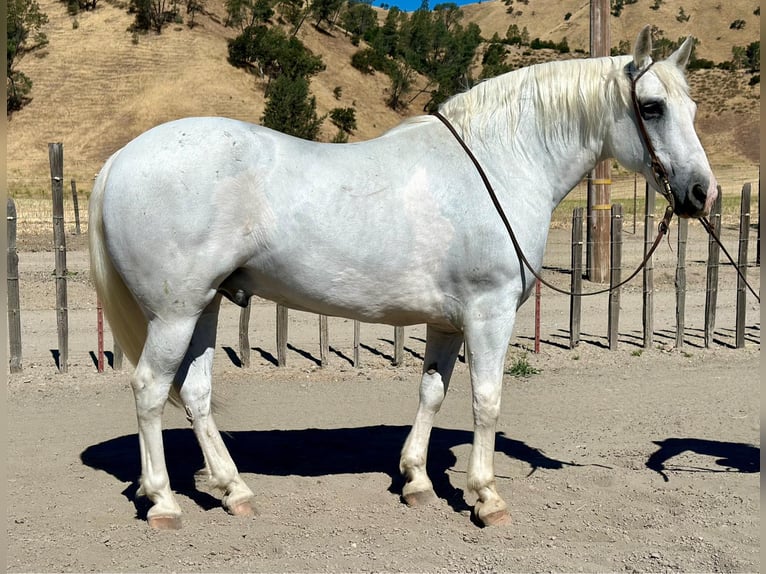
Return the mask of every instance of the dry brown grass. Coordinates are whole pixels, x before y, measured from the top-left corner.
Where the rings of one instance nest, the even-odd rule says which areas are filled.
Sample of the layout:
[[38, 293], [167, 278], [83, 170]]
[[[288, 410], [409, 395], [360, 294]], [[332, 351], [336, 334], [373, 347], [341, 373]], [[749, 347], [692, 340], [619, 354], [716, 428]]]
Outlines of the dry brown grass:
[[[60, 0], [38, 0], [51, 21], [45, 28], [51, 44], [43, 51], [24, 59], [19, 67], [33, 80], [32, 102], [9, 121], [7, 153], [9, 189], [15, 197], [49, 194], [47, 142], [64, 142], [65, 179], [75, 178], [82, 193], [88, 194], [95, 173], [110, 154], [143, 131], [166, 120], [191, 115], [221, 115], [258, 123], [263, 111], [263, 83], [254, 76], [227, 64], [227, 39], [236, 32], [220, 25], [224, 13], [223, 0], [208, 0], [207, 8], [213, 16], [198, 17], [199, 25], [193, 31], [184, 25], [169, 26], [159, 37], [151, 32], [134, 44], [127, 29], [133, 18], [120, 6], [102, 2], [97, 11], [77, 16], [77, 28]], [[744, 78], [722, 72], [701, 72], [692, 76], [692, 89], [700, 104], [700, 132], [715, 168], [736, 167], [747, 171], [747, 179], [757, 178], [760, 116], [759, 109], [760, 87], [748, 87]], [[328, 69], [311, 80], [320, 115], [337, 106], [355, 106], [359, 130], [351, 137], [352, 141], [372, 138], [400, 122], [404, 116], [422, 113], [423, 95], [401, 114], [386, 108], [384, 101], [389, 79], [383, 74], [364, 76], [348, 64], [355, 49], [339, 29], [322, 35], [307, 23], [300, 32], [301, 41], [323, 57]], [[672, 39], [690, 33], [704, 39], [699, 55], [719, 61], [729, 58], [732, 44], [744, 45], [760, 37], [760, 20], [751, 14], [754, 8], [752, 1], [732, 0], [726, 4], [704, 0], [690, 0], [683, 5], [691, 20], [683, 25], [675, 21], [676, 3], [669, 3], [656, 13], [643, 1], [627, 7], [620, 19], [613, 19], [612, 41], [631, 40], [645, 22], [657, 22]], [[511, 21], [528, 27], [532, 36], [557, 40], [566, 35], [571, 47], [587, 47], [587, 3], [580, 0], [530, 0], [520, 16], [508, 16], [500, 0], [465, 6], [466, 21], [477, 21], [487, 38], [496, 30], [502, 37]], [[729, 23], [739, 17], [748, 23], [743, 31], [729, 31]], [[321, 136], [328, 141], [336, 130], [327, 120]], [[332, 92], [340, 85], [343, 96], [337, 101]], [[712, 34], [701, 29], [710, 27], [714, 21]], [[574, 15], [565, 23], [566, 11]]]
[[[641, 0], [634, 4], [626, 5], [620, 17], [611, 19], [611, 35], [612, 45], [617, 46], [622, 40], [632, 44], [639, 30], [646, 24], [652, 24], [664, 31], [665, 37], [672, 40], [691, 35], [699, 39], [700, 43], [697, 48], [699, 56], [717, 62], [730, 59], [732, 45], [744, 46], [760, 38], [760, 17], [753, 13], [760, 3], [750, 0], [685, 0], [681, 2], [664, 1], [659, 10], [650, 10], [651, 0]], [[507, 15], [507, 7], [502, 0], [490, 0], [464, 6], [466, 20], [473, 21], [480, 26], [485, 37], [489, 38], [496, 32], [503, 38], [510, 24], [516, 24], [520, 28], [527, 27], [531, 38], [559, 41], [565, 36], [571, 49], [589, 52], [589, 31], [590, 3], [582, 0], [531, 0], [525, 5], [519, 0], [514, 1], [514, 15]], [[729, 25], [736, 19], [741, 19], [747, 22], [743, 30], [730, 30]], [[676, 19], [680, 6], [691, 16], [687, 22], [680, 22]], [[565, 20], [566, 13], [572, 14], [569, 19]]]
[[[28, 237], [49, 237], [52, 245], [53, 234], [52, 201], [48, 198], [23, 197], [14, 199], [17, 213], [17, 237], [22, 244]], [[64, 212], [65, 230], [68, 235], [76, 232], [76, 221], [74, 205], [70, 197], [64, 201]], [[88, 227], [88, 200], [78, 199], [81, 233], [87, 233]]]

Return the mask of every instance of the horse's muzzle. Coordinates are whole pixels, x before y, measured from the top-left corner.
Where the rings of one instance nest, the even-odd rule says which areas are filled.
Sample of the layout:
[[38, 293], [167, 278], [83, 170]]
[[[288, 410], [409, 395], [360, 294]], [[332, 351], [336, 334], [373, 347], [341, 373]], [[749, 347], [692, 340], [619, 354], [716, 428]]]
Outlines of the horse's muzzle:
[[717, 184], [715, 178], [711, 176], [707, 182], [695, 182], [688, 191], [682, 202], [676, 202], [675, 210], [677, 215], [683, 217], [695, 217], [705, 216], [709, 214], [718, 195]]

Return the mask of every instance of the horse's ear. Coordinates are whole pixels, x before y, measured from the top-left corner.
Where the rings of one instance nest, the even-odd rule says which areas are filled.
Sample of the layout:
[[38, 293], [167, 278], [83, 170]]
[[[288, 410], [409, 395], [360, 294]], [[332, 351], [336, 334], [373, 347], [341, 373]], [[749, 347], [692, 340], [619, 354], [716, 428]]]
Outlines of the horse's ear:
[[689, 61], [694, 44], [695, 43], [693, 37], [689, 36], [677, 50], [668, 57], [668, 61], [675, 63], [681, 70], [685, 69]]
[[639, 32], [634, 46], [633, 55], [633, 65], [638, 72], [643, 69], [651, 63], [651, 53], [652, 47], [651, 30], [651, 26], [647, 25]]

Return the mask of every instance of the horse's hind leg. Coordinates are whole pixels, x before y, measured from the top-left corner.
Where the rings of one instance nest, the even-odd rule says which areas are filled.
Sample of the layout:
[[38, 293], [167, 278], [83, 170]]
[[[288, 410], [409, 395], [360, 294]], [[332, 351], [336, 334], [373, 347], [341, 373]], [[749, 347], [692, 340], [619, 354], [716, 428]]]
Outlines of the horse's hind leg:
[[131, 381], [135, 399], [142, 470], [138, 495], [148, 497], [153, 503], [146, 516], [151, 527], [161, 529], [176, 529], [180, 527], [181, 510], [172, 494], [164, 454], [161, 418], [175, 374], [185, 354], [194, 329], [195, 319], [189, 318], [166, 320], [154, 319], [149, 322], [145, 344]]
[[176, 379], [180, 385], [180, 396], [204, 455], [205, 468], [212, 485], [223, 492], [223, 506], [233, 515], [253, 515], [250, 501], [254, 495], [241, 478], [216, 426], [211, 413], [211, 391], [212, 367], [216, 338], [216, 331], [220, 299], [220, 294], [205, 310], [198, 320], [187, 354]]
[[412, 506], [427, 503], [435, 498], [432, 483], [427, 474], [426, 467], [427, 450], [434, 418], [439, 410], [448, 389], [449, 383], [463, 338], [461, 333], [447, 333], [428, 326], [423, 372], [420, 387], [418, 408], [415, 420], [402, 450], [400, 461], [400, 470], [406, 481], [402, 493], [403, 501]]

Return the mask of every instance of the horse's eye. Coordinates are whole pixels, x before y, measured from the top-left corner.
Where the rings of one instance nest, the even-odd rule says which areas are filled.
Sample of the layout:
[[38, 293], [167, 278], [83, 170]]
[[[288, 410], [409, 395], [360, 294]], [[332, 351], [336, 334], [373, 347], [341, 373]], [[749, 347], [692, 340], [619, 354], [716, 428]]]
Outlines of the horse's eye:
[[639, 108], [642, 117], [646, 120], [662, 118], [664, 112], [664, 105], [662, 101], [654, 100], [650, 100], [640, 104]]

